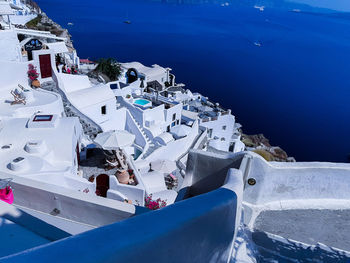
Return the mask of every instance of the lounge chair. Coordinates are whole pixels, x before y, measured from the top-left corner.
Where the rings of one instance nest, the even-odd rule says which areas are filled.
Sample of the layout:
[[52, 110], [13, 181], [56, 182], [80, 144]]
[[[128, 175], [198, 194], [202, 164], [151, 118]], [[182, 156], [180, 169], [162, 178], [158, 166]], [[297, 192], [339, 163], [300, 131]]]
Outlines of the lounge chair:
[[20, 84], [18, 84], [18, 87], [23, 91], [26, 89]]
[[114, 167], [118, 167], [119, 165], [119, 164], [118, 160], [117, 160], [113, 162], [114, 161], [108, 161], [110, 160], [106, 159], [106, 162], [108, 166]]
[[10, 105], [20, 104], [24, 104], [24, 105], [26, 104], [26, 100], [18, 90], [16, 89], [17, 90], [13, 90], [12, 89], [11, 94], [14, 98], [14, 101], [10, 103], [12, 104]]

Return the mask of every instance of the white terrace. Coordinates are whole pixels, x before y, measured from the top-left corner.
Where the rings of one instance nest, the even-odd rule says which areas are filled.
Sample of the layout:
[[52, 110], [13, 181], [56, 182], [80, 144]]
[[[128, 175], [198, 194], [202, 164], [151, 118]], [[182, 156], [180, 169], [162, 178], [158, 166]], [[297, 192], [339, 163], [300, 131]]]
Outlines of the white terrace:
[[[0, 61], [0, 65], [2, 72], [1, 77], [0, 93], [1, 97], [0, 102], [0, 119], [7, 117], [29, 117], [38, 112], [55, 114], [63, 116], [63, 107], [61, 98], [58, 94], [42, 90], [35, 90], [29, 87], [27, 73], [28, 67], [28, 63], [22, 62], [16, 62]], [[16, 94], [22, 102], [16, 103]]]

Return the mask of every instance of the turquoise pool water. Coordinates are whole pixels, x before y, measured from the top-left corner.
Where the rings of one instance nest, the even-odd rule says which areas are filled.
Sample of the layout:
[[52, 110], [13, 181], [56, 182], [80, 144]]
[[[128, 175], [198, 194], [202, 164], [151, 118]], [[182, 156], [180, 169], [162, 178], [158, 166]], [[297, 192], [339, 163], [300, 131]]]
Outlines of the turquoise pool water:
[[150, 103], [150, 101], [143, 99], [138, 99], [134, 101], [134, 105], [135, 104], [143, 106], [146, 105]]

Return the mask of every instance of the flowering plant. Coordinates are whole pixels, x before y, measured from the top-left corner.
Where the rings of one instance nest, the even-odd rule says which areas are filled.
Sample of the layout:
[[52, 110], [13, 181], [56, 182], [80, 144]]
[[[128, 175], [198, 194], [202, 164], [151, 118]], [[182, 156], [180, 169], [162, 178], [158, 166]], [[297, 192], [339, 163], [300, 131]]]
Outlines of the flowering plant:
[[29, 64], [28, 67], [28, 71], [27, 73], [30, 80], [33, 81], [37, 79], [39, 75], [37, 72], [36, 68], [33, 64]]
[[156, 200], [152, 200], [152, 194], [145, 196], [145, 207], [149, 208], [151, 210], [157, 210], [157, 209], [165, 207], [167, 205], [166, 201], [162, 200], [159, 198]]

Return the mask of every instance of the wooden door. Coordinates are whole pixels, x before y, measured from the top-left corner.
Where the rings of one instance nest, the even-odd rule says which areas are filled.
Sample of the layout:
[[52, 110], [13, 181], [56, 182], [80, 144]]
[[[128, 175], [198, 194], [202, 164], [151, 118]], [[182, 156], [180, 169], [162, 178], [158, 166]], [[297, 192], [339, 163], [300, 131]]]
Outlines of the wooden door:
[[50, 55], [51, 54], [47, 54], [43, 55], [39, 55], [40, 68], [41, 74], [41, 78], [45, 78], [52, 77], [51, 57]]

